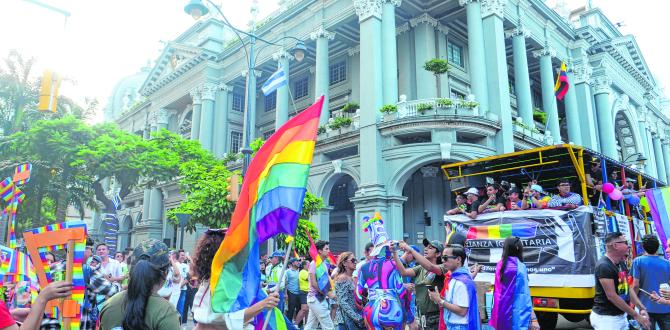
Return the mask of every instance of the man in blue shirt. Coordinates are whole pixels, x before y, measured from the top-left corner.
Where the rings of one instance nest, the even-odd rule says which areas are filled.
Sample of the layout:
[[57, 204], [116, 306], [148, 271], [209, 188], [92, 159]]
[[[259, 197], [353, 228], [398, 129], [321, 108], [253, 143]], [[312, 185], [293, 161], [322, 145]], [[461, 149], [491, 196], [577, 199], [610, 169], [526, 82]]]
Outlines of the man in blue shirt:
[[645, 235], [642, 240], [642, 246], [645, 251], [644, 255], [637, 258], [632, 262], [633, 289], [631, 293], [638, 296], [641, 303], [646, 307], [651, 323], [651, 329], [656, 329], [656, 323], [661, 330], [670, 330], [670, 306], [660, 304], [653, 302], [647, 294], [643, 293], [640, 289], [650, 292], [658, 291], [661, 283], [667, 283], [670, 279], [670, 262], [657, 254], [659, 250], [660, 244], [659, 240], [653, 235]]
[[289, 259], [289, 268], [286, 272], [286, 282], [288, 294], [288, 313], [287, 315], [290, 320], [294, 320], [295, 314], [300, 310], [301, 306], [300, 296], [299, 279], [299, 266], [300, 260], [296, 258]]

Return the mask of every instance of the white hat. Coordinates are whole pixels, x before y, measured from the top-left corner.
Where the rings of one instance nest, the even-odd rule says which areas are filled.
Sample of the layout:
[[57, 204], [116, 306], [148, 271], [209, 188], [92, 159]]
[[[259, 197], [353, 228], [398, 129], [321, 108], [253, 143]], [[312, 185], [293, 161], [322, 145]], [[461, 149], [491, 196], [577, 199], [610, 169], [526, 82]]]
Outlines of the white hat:
[[477, 188], [473, 187], [469, 188], [465, 193], [466, 195], [470, 194], [479, 195], [479, 192]]

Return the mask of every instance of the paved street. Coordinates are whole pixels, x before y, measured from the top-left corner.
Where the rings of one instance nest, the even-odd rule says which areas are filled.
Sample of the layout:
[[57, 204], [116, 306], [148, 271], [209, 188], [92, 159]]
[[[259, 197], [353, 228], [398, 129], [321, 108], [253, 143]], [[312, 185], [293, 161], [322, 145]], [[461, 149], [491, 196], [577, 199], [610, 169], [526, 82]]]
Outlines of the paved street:
[[575, 329], [584, 330], [589, 329], [593, 329], [586, 321], [582, 321], [578, 323], [576, 323], [570, 322], [566, 320], [561, 316], [559, 316], [559, 319], [558, 324], [556, 329], [559, 330]]

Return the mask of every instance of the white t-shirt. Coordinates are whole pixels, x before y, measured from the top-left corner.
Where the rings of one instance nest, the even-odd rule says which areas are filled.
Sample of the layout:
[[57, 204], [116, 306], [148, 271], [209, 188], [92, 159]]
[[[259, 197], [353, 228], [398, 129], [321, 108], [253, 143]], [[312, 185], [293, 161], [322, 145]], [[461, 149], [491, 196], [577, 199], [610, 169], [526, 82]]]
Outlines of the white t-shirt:
[[356, 267], [352, 275], [352, 278], [358, 278], [361, 270], [362, 266], [368, 262], [368, 260], [364, 260], [364, 261], [357, 263]]
[[[185, 263], [178, 263], [178, 268], [180, 272], [181, 280], [179, 284], [176, 285], [179, 286], [181, 285], [181, 281], [185, 280], [188, 276], [189, 271], [190, 269], [189, 264]], [[182, 291], [187, 289], [187, 285], [185, 285], [181, 287], [181, 289]]]
[[109, 260], [106, 265], [102, 264], [100, 269], [102, 273], [106, 275], [110, 275], [113, 277], [120, 277], [122, 274], [121, 270], [120, 263], [114, 259], [110, 257]]
[[[452, 278], [449, 283], [449, 290], [445, 292], [445, 301], [449, 303], [454, 304], [461, 307], [469, 307], [469, 299], [467, 289], [465, 285], [461, 282]], [[455, 313], [450, 312], [448, 323], [457, 324], [468, 324], [468, 314], [461, 316]]]

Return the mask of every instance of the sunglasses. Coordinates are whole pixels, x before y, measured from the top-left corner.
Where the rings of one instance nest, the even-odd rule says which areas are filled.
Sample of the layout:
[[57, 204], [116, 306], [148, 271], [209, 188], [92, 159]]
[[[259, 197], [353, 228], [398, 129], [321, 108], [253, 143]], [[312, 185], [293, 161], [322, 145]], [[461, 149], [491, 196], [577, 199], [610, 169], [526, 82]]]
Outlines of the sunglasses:
[[357, 264], [357, 260], [355, 258], [351, 258], [349, 261], [355, 264], [356, 262]]
[[442, 257], [443, 261], [446, 261], [450, 259], [455, 259], [459, 257], [457, 256], [450, 256], [446, 255]]
[[627, 241], [618, 241], [610, 243], [613, 244], [611, 245], [618, 243], [622, 243], [628, 246], [629, 244], [629, 242]]

